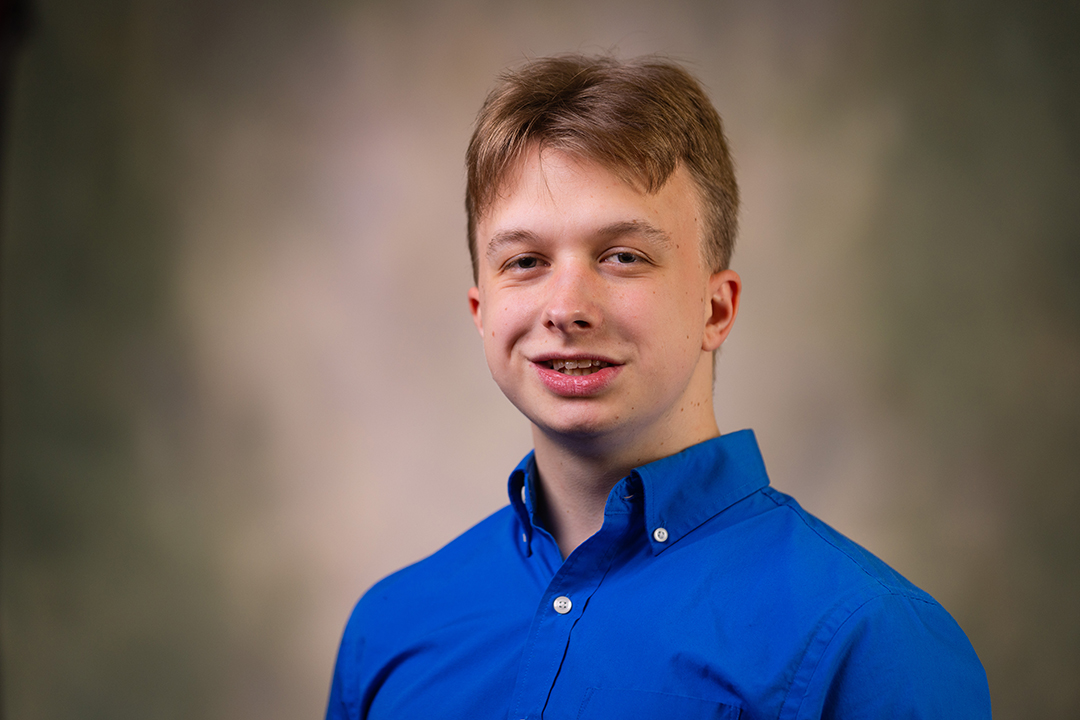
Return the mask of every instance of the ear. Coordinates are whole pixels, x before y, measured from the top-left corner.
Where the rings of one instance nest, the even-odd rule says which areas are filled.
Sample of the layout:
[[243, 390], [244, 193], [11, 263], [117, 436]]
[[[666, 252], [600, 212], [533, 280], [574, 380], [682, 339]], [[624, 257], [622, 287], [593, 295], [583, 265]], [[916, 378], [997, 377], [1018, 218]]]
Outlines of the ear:
[[468, 297], [471, 314], [475, 325], [482, 339], [484, 335], [482, 323], [482, 319], [480, 301], [480, 292], [477, 286], [472, 286], [468, 292]]
[[741, 278], [734, 270], [722, 270], [711, 275], [708, 283], [709, 301], [706, 308], [705, 329], [702, 346], [703, 351], [710, 352], [718, 349], [727, 337], [733, 326], [737, 313], [741, 291]]

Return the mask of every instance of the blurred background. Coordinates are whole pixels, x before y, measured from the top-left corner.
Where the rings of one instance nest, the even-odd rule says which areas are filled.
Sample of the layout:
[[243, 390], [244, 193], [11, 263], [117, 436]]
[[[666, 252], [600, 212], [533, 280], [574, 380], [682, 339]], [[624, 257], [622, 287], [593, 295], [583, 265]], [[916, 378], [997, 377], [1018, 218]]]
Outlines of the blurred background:
[[967, 633], [986, 666], [997, 718], [1080, 718], [1080, 31], [1076, 2], [669, 0], [665, 2], [435, 0], [26, 0], [6, 3], [2, 167], [2, 563], [0, 567], [3, 717], [10, 719], [302, 718], [322, 715], [340, 632], [356, 598], [378, 578], [427, 554], [505, 503], [505, 477], [530, 446], [528, 426], [491, 382], [467, 311], [463, 157], [475, 113], [499, 70], [529, 57], [564, 51], [660, 52], [683, 61], [705, 84], [727, 124], [745, 199], [734, 266], [746, 281], [740, 318], [720, 358], [716, 397], [721, 430], [756, 429], [774, 484], [941, 599]]

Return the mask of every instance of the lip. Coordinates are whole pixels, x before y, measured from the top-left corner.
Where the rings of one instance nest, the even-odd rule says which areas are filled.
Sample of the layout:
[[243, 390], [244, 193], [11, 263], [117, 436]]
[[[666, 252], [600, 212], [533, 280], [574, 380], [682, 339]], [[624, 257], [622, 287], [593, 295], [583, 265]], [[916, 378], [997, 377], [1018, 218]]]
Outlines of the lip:
[[[542, 384], [552, 393], [565, 397], [587, 397], [601, 392], [621, 371], [623, 366], [607, 358], [590, 355], [572, 355], [552, 354], [533, 358], [532, 363]], [[611, 364], [589, 375], [567, 375], [548, 367], [544, 364], [554, 360], [593, 360]]]

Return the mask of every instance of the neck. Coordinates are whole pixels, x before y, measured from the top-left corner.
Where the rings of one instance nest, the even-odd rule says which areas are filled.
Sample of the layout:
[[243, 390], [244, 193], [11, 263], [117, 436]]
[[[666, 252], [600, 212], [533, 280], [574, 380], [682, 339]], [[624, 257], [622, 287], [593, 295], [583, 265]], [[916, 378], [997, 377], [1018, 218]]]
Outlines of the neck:
[[584, 457], [561, 446], [543, 441], [539, 432], [534, 431], [536, 462], [540, 477], [539, 512], [541, 522], [555, 539], [564, 560], [579, 545], [602, 527], [607, 496], [614, 485], [632, 469], [633, 465], [611, 463], [603, 458]]
[[579, 545], [600, 529], [603, 524], [606, 501], [611, 489], [634, 468], [681, 451], [686, 448], [720, 434], [713, 415], [711, 396], [701, 406], [700, 421], [688, 427], [681, 423], [674, 423], [676, 432], [667, 432], [658, 437], [654, 432], [651, 443], [636, 437], [618, 443], [607, 437], [570, 438], [548, 433], [534, 425], [533, 434], [540, 489], [538, 511], [542, 523], [555, 539], [564, 560]]

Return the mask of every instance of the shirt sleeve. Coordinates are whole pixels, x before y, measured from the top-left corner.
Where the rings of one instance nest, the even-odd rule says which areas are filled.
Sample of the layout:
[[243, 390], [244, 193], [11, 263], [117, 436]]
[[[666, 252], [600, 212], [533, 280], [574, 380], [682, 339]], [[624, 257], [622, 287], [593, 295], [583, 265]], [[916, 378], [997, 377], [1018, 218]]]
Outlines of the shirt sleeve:
[[810, 675], [794, 717], [841, 720], [879, 718], [989, 720], [991, 716], [990, 698], [985, 672], [968, 639], [950, 615], [935, 601], [901, 594], [885, 594], [868, 600], [842, 619], [835, 631], [821, 639], [820, 652], [808, 652], [802, 668]]
[[359, 609], [358, 604], [346, 626], [339, 649], [332, 680], [326, 716], [326, 720], [360, 720], [361, 714], [359, 691], [360, 664], [364, 646], [364, 639], [360, 628]]

